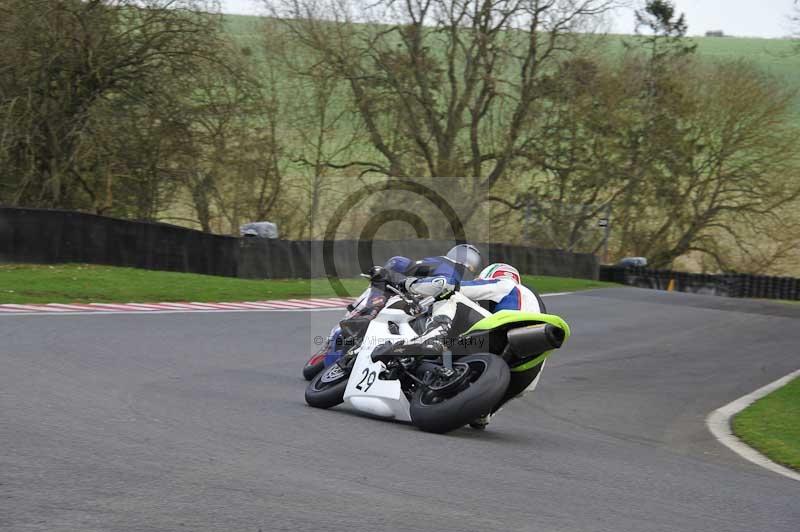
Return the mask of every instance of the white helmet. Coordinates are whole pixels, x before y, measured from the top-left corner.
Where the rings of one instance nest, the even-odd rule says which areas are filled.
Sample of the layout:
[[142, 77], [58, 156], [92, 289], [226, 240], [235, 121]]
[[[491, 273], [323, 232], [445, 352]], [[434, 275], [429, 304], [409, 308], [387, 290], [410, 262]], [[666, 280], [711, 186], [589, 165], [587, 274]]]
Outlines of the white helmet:
[[506, 278], [511, 280], [517, 284], [521, 284], [521, 277], [519, 271], [514, 267], [504, 263], [495, 263], [488, 266], [480, 272], [478, 279], [497, 279]]
[[463, 265], [472, 272], [476, 272], [481, 265], [482, 261], [479, 250], [475, 246], [468, 244], [459, 244], [450, 249], [447, 254], [446, 257], [459, 264]]

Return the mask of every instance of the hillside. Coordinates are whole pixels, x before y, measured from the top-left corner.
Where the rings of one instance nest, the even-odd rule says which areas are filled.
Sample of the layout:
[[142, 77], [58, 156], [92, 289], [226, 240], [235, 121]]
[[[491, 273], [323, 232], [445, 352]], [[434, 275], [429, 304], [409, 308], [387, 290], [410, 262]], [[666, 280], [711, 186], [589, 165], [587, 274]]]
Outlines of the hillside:
[[[787, 83], [800, 89], [800, 53], [796, 53], [797, 43], [787, 39], [775, 39], [728, 37], [692, 37], [692, 41], [698, 44], [698, 53], [702, 58], [713, 60], [745, 59], [759, 65], [767, 73], [785, 79]], [[261, 45], [261, 26], [264, 18], [258, 16], [226, 15], [226, 27], [238, 42], [256, 52]], [[609, 46], [612, 50], [621, 49], [621, 41], [629, 36], [623, 35], [608, 35]], [[796, 105], [800, 121], [800, 94]]]

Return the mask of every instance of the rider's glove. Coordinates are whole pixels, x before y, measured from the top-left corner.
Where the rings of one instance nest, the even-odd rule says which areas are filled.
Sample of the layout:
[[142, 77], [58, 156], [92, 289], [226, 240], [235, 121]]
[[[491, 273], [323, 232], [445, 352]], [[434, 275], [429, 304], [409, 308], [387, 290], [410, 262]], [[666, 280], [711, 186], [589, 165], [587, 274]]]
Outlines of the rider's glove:
[[406, 276], [395, 271], [384, 268], [381, 266], [373, 266], [369, 271], [370, 281], [374, 284], [386, 284], [391, 285], [401, 290], [405, 288]]
[[369, 277], [370, 281], [375, 282], [384, 282], [385, 280], [387, 270], [381, 266], [373, 266], [368, 270], [367, 274]]

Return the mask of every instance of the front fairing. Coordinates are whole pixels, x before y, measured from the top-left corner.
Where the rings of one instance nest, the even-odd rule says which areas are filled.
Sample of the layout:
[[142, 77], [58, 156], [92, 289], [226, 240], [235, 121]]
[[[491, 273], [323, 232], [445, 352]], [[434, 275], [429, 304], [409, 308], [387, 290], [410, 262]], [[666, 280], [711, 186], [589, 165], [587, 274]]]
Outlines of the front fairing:
[[371, 322], [359, 347], [344, 396], [345, 402], [357, 410], [381, 417], [410, 421], [409, 403], [402, 389], [400, 381], [396, 379], [383, 379], [379, 377], [387, 367], [382, 362], [374, 362], [371, 357], [372, 351], [388, 342], [393, 344], [402, 341], [407, 341], [416, 337], [416, 332], [410, 323], [413, 318], [398, 308], [390, 308], [395, 300], [394, 297]]
[[[349, 319], [357, 317], [368, 317], [373, 318], [383, 309], [387, 302], [388, 296], [384, 290], [370, 285], [358, 298], [354, 307], [351, 311], [347, 312], [344, 319]], [[337, 326], [331, 331], [328, 349], [325, 357], [324, 364], [326, 368], [331, 365], [341, 358], [349, 349], [355, 345], [355, 338], [349, 338], [345, 339], [342, 334], [341, 327]]]
[[370, 285], [357, 299], [353, 309], [345, 315], [345, 319], [356, 317], [365, 316], [373, 317], [385, 306], [388, 296], [385, 290]]
[[324, 360], [324, 366], [327, 367], [331, 365], [342, 357], [346, 349], [341, 333], [341, 328], [337, 326], [331, 332], [329, 343], [329, 347]]

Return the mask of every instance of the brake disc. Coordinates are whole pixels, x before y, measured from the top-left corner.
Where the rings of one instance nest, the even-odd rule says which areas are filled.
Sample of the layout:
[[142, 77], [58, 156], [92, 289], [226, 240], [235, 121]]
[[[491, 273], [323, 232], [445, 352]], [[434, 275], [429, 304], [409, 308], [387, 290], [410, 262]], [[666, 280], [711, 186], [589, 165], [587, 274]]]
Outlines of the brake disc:
[[345, 370], [339, 366], [339, 363], [333, 365], [325, 372], [321, 378], [321, 383], [330, 383], [339, 380], [345, 376]]

